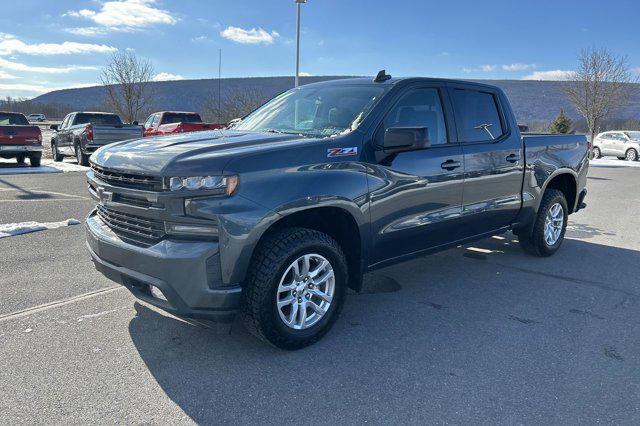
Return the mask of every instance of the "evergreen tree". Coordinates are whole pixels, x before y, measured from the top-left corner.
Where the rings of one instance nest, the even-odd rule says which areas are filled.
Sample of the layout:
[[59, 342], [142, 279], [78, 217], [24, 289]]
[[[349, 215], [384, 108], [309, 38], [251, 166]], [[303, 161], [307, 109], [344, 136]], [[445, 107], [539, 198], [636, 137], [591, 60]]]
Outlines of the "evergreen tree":
[[552, 123], [549, 129], [551, 133], [558, 134], [565, 134], [571, 132], [572, 127], [573, 123], [571, 119], [565, 115], [564, 111], [562, 108], [559, 114]]

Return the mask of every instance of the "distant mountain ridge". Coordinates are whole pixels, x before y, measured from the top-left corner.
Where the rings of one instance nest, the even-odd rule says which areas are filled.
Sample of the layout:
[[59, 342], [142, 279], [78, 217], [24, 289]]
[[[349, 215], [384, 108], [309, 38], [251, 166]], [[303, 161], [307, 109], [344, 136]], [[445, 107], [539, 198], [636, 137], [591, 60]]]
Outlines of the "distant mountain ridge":
[[[553, 120], [562, 108], [571, 119], [579, 119], [580, 116], [563, 94], [561, 88], [563, 83], [558, 81], [506, 80], [473, 80], [479, 82], [496, 85], [504, 90], [510, 100], [518, 121], [522, 123], [548, 121]], [[200, 79], [156, 82], [150, 83], [156, 94], [156, 106], [158, 110], [171, 110], [202, 111], [205, 104], [218, 97], [218, 79]], [[93, 108], [104, 104], [104, 89], [99, 86], [53, 91], [34, 98], [35, 102], [67, 105], [74, 110]], [[248, 77], [246, 78], [226, 78], [219, 81], [223, 98], [238, 90], [249, 90], [256, 89], [269, 98], [292, 87], [293, 77]], [[616, 114], [616, 118], [640, 120], [640, 83], [629, 86], [634, 88], [630, 104]], [[301, 77], [301, 84], [345, 78], [350, 78], [346, 76], [320, 76], [316, 77]]]

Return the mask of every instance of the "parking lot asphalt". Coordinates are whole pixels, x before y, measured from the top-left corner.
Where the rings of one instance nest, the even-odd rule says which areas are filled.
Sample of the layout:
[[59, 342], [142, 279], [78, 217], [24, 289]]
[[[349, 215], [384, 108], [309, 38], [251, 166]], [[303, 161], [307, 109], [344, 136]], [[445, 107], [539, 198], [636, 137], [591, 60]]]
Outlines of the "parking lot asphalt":
[[[94, 270], [84, 248], [84, 229], [80, 225], [0, 239], [0, 424], [171, 423], [343, 423], [640, 423], [640, 282], [637, 271], [640, 260], [640, 168], [600, 166], [589, 171], [587, 209], [571, 216], [565, 244], [554, 257], [542, 259], [524, 255], [511, 233], [380, 270], [367, 276], [363, 293], [349, 295], [342, 315], [331, 332], [316, 345], [296, 352], [282, 352], [253, 339], [239, 324], [206, 327], [185, 323], [146, 306]], [[81, 219], [92, 209], [82, 172], [50, 175], [0, 176], [0, 223]]]

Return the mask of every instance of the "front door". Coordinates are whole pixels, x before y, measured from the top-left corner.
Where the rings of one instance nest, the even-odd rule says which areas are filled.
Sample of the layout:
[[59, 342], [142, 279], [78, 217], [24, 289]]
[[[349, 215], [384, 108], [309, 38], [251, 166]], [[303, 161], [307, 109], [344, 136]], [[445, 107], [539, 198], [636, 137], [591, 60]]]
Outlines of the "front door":
[[521, 206], [521, 194], [525, 162], [522, 144], [515, 122], [511, 122], [501, 106], [507, 101], [499, 92], [486, 89], [454, 88], [449, 89], [455, 113], [458, 138], [464, 154], [465, 174], [463, 201], [463, 229], [464, 237], [472, 237], [510, 225], [519, 213]]
[[407, 89], [397, 97], [374, 136], [374, 145], [381, 148], [385, 130], [394, 127], [427, 127], [430, 147], [419, 150], [394, 154], [371, 166], [371, 172], [368, 176], [370, 196], [370, 208], [373, 244], [372, 259], [373, 264], [434, 247], [457, 239], [457, 223], [461, 215], [462, 194], [464, 165], [462, 151], [452, 135], [452, 126], [447, 119], [451, 115], [444, 89], [436, 86], [426, 87], [420, 86]]

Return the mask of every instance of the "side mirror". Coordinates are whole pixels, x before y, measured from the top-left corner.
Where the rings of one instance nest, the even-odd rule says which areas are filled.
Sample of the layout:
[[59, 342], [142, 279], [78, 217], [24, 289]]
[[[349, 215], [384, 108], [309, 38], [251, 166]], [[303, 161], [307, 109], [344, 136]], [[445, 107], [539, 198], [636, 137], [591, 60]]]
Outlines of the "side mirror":
[[394, 153], [411, 151], [429, 148], [431, 145], [428, 135], [428, 127], [395, 127], [386, 129], [384, 136], [384, 142], [383, 150], [385, 154], [390, 154]]
[[59, 129], [59, 125], [57, 124], [53, 124], [51, 125], [50, 126], [50, 130], [58, 131]]
[[228, 122], [226, 128], [229, 129], [233, 128], [236, 124], [240, 123], [243, 120], [240, 118], [235, 118]]

